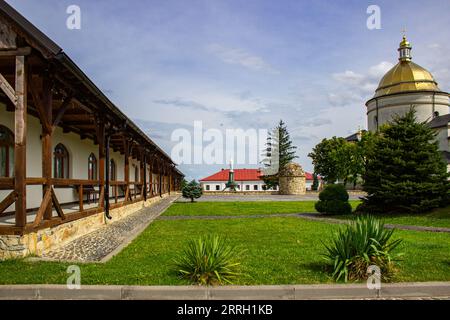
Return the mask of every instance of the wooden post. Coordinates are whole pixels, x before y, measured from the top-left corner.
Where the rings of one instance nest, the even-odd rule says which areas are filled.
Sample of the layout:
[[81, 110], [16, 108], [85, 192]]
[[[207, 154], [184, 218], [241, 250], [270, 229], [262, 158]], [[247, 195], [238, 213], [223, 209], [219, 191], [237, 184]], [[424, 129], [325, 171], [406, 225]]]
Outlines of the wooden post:
[[140, 166], [139, 171], [139, 182], [141, 186], [140, 195], [140, 199], [141, 201], [144, 197], [144, 190], [145, 184], [144, 186], [145, 179], [144, 175], [145, 171], [144, 166], [145, 166], [144, 159], [144, 150], [141, 148], [140, 147], [139, 154], [140, 158], [139, 165]]
[[14, 170], [15, 190], [17, 194], [17, 198], [15, 206], [15, 223], [17, 227], [23, 227], [27, 224], [26, 207], [26, 146], [27, 124], [27, 87], [25, 57], [23, 56], [16, 56], [15, 89], [17, 99], [15, 111], [15, 151]]
[[99, 164], [98, 173], [100, 193], [99, 200], [99, 207], [103, 208], [104, 206], [104, 202], [105, 192], [104, 188], [105, 182], [105, 126], [104, 122], [101, 120], [97, 122], [99, 135], [98, 134], [97, 140], [98, 138], [99, 156]]
[[147, 164], [146, 162], [147, 158], [145, 153], [144, 152], [143, 159], [143, 187], [142, 185], [143, 190], [143, 194], [144, 200], [145, 202], [147, 199], [147, 176], [146, 178], [147, 170]]
[[125, 158], [124, 171], [124, 176], [126, 184], [125, 197], [125, 202], [128, 201], [129, 189], [129, 143], [127, 139], [124, 140]]
[[84, 207], [83, 209], [83, 187], [82, 183], [79, 187], [79, 210], [80, 212], [83, 211]]
[[150, 162], [149, 170], [150, 186], [150, 197], [153, 197], [153, 169], [152, 171], [153, 163], [153, 159], [151, 159]]
[[109, 213], [110, 203], [110, 197], [109, 193], [110, 185], [110, 136], [109, 133], [105, 140], [106, 146], [106, 158], [107, 168], [106, 173], [105, 171], [106, 177], [104, 187], [105, 207], [105, 214], [108, 219], [112, 218]]
[[162, 196], [162, 171], [163, 169], [161, 164], [159, 167], [159, 185], [158, 183], [159, 189], [159, 194], [161, 198]]
[[[45, 125], [42, 128], [42, 177], [47, 179], [46, 183], [43, 186], [43, 197], [48, 191], [51, 187], [52, 169], [52, 130], [48, 130]], [[43, 97], [42, 102], [45, 114], [47, 120], [50, 124], [53, 122], [52, 117], [52, 90], [51, 86], [50, 79], [46, 76], [43, 83]], [[52, 217], [52, 206], [50, 205], [45, 208], [43, 219], [46, 220], [50, 220]], [[33, 85], [32, 83], [27, 85]]]

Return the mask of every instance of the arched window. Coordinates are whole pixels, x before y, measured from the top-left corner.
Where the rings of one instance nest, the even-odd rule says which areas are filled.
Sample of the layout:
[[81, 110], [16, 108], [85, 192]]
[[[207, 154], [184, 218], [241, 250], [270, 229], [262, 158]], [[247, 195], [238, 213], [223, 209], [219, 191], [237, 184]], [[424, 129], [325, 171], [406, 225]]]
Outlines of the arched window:
[[67, 179], [69, 178], [69, 155], [67, 150], [65, 146], [61, 144], [59, 144], [55, 147], [54, 152], [54, 178], [58, 178]]
[[114, 160], [112, 158], [110, 161], [110, 180], [112, 181], [116, 181], [116, 164]]
[[14, 174], [14, 136], [12, 132], [6, 127], [0, 125], [0, 177], [12, 177]]
[[91, 180], [97, 180], [97, 160], [94, 154], [92, 152], [89, 156], [88, 161], [88, 179]]

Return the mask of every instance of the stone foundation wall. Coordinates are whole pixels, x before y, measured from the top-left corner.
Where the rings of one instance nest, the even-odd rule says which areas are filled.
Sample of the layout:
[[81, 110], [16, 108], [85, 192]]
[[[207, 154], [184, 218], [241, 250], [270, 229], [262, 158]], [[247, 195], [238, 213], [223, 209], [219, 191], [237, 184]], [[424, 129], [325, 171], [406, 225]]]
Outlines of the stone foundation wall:
[[[110, 210], [111, 220], [106, 219], [104, 212], [94, 214], [90, 216], [53, 227], [36, 231], [25, 235], [0, 235], [0, 260], [24, 257], [30, 255], [40, 255], [47, 250], [56, 248], [86, 234], [94, 231], [110, 223], [120, 220], [133, 213], [145, 207], [148, 207], [161, 200], [159, 196], [148, 199], [146, 202], [142, 201]], [[163, 198], [168, 196], [168, 194], [164, 194]]]

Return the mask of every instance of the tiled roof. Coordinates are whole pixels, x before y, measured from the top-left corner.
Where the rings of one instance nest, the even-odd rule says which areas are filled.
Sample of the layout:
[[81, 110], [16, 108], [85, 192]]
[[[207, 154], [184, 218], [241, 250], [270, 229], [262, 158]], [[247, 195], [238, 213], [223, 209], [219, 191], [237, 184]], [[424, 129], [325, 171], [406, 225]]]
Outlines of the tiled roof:
[[[259, 180], [262, 173], [260, 169], [234, 169], [234, 181], [254, 181]], [[228, 181], [229, 173], [230, 169], [222, 169], [222, 170], [214, 174], [204, 178], [199, 181]], [[306, 180], [313, 180], [313, 176], [311, 173], [305, 172]]]

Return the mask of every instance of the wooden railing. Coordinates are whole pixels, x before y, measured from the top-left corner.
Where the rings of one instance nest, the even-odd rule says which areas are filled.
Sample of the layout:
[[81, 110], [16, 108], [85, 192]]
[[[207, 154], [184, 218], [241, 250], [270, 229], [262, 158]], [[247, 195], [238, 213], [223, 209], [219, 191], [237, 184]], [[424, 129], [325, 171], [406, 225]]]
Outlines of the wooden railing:
[[[0, 225], [0, 234], [7, 234], [12, 233], [17, 234], [34, 230], [45, 227], [57, 225], [66, 221], [71, 221], [99, 212], [103, 210], [104, 191], [99, 180], [67, 179], [30, 177], [26, 179], [26, 185], [44, 186], [48, 186], [47, 190], [43, 196], [41, 204], [39, 208], [31, 209], [27, 211], [36, 211], [36, 217], [33, 222], [28, 222], [24, 229], [11, 226]], [[158, 181], [147, 182], [145, 186], [142, 182], [109, 181], [110, 188], [109, 199], [114, 201], [112, 209], [128, 203], [148, 199], [152, 197], [159, 196], [159, 188]], [[65, 215], [61, 206], [56, 196], [54, 189], [60, 189], [63, 188], [72, 188], [77, 190], [79, 211]], [[16, 196], [14, 189], [14, 178], [0, 178], [0, 190], [11, 190], [7, 197], [0, 201], [0, 214], [7, 209], [10, 205], [14, 203]], [[85, 203], [86, 189], [92, 186], [98, 188], [98, 206], [85, 210]], [[52, 217], [50, 220], [46, 219], [44, 213], [52, 203], [58, 214], [58, 217]], [[168, 191], [163, 180], [162, 189], [163, 194]]]

